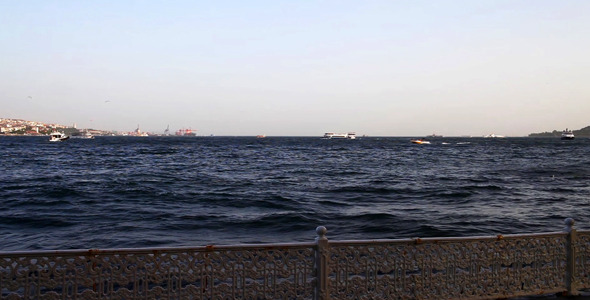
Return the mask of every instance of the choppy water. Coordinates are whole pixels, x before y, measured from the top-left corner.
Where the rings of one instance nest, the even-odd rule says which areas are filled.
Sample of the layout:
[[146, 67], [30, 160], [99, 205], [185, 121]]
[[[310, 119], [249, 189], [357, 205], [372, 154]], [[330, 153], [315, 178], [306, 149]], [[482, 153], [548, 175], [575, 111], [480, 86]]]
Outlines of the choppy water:
[[414, 145], [406, 138], [363, 138], [356, 140], [323, 140], [318, 138], [276, 137], [257, 139], [250, 137], [148, 137], [98, 137], [93, 140], [71, 140], [61, 143], [50, 143], [46, 137], [0, 137], [0, 250], [137, 247], [276, 242], [313, 241], [317, 225], [327, 226], [330, 239], [388, 238], [479, 235], [557, 231], [563, 228], [563, 219], [573, 216], [580, 228], [590, 228], [590, 138], [567, 141], [549, 138], [516, 138], [494, 139], [472, 138], [442, 138], [433, 140], [431, 145]]

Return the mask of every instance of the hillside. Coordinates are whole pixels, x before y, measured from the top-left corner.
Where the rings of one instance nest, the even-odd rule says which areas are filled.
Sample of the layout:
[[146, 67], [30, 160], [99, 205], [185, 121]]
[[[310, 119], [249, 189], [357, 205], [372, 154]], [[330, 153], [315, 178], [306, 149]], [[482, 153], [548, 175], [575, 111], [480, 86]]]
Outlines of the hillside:
[[[562, 130], [554, 130], [551, 132], [533, 133], [529, 134], [529, 137], [560, 137], [562, 132]], [[577, 137], [590, 137], [590, 126], [588, 126], [578, 130], [573, 130], [573, 134]]]

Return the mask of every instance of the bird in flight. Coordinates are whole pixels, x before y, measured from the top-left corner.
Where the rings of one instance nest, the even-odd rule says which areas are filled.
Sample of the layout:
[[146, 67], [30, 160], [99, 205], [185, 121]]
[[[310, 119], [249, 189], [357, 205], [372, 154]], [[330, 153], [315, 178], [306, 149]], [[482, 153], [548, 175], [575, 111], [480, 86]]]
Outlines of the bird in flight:
[[106, 100], [105, 103], [110, 103], [111, 101], [110, 100]]

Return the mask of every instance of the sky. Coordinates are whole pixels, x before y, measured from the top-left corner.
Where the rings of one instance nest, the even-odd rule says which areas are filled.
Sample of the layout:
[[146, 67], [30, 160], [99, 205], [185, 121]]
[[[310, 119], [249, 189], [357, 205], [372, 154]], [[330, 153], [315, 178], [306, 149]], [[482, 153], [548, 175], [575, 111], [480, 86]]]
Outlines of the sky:
[[227, 0], [205, 1], [108, 1], [0, 0], [0, 118], [15, 118], [107, 130], [132, 131], [139, 126], [141, 130], [162, 133], [168, 125], [171, 131], [189, 127], [201, 135], [322, 136], [324, 132], [355, 132], [359, 135], [378, 136], [420, 136], [434, 133], [447, 136], [486, 135], [524, 136], [534, 132], [582, 128], [590, 125], [590, 45], [590, 1], [520, 0], [503, 1], [473, 0], [281, 1], [233, 1]]

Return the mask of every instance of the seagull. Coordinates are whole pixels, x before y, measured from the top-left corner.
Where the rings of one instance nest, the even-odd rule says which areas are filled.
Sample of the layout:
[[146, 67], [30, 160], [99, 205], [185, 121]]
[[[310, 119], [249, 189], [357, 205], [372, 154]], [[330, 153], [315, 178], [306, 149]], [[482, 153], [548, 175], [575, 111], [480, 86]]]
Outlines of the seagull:
[[110, 100], [106, 100], [105, 103], [110, 103], [111, 101]]

